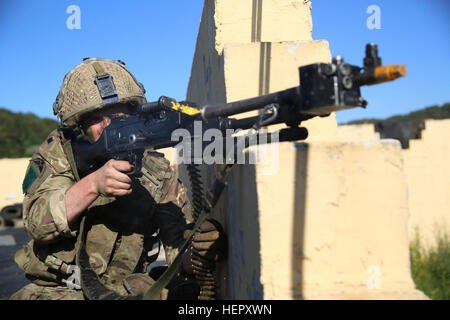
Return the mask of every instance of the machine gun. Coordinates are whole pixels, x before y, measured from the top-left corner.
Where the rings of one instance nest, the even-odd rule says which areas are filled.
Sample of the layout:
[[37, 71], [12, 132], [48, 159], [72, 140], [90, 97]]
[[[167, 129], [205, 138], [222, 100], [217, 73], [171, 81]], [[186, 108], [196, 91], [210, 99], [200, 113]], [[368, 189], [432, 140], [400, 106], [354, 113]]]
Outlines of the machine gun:
[[[307, 129], [300, 126], [301, 122], [317, 116], [326, 117], [332, 112], [359, 107], [365, 108], [367, 103], [361, 96], [360, 87], [390, 81], [406, 75], [405, 65], [392, 65], [382, 66], [377, 45], [367, 44], [363, 67], [347, 64], [342, 57], [335, 57], [330, 64], [316, 63], [298, 68], [301, 85], [274, 93], [234, 102], [199, 107], [195, 103], [179, 102], [164, 96], [160, 97], [158, 101], [139, 105], [134, 114], [111, 117], [111, 122], [104, 130], [99, 139], [94, 144], [71, 135], [72, 148], [77, 171], [81, 178], [104, 165], [110, 159], [127, 160], [135, 167], [131, 175], [139, 174], [145, 149], [158, 149], [177, 146], [179, 139], [173, 139], [173, 132], [178, 129], [187, 130], [194, 143], [199, 140], [204, 130], [212, 128], [224, 133], [229, 129], [257, 129], [283, 123], [288, 127], [278, 131], [278, 141], [295, 141], [307, 139]], [[216, 204], [226, 184], [227, 175], [234, 164], [225, 165], [219, 173], [210, 191], [204, 197], [198, 165], [189, 164], [187, 168], [191, 181], [193, 209], [193, 214], [196, 226], [179, 251], [184, 253], [195, 231]], [[154, 298], [169, 281], [181, 262], [181, 254], [145, 295], [138, 297], [120, 297], [104, 288], [98, 288], [91, 293], [84, 293], [91, 298], [109, 297], [109, 299]], [[211, 267], [205, 267], [199, 259], [193, 263], [195, 274], [200, 285], [201, 291], [199, 299], [214, 299], [214, 279]], [[82, 245], [78, 260], [82, 268], [81, 281], [88, 284], [96, 279], [95, 273], [90, 269], [88, 257]], [[261, 111], [258, 116], [237, 119], [229, 117], [255, 110]], [[203, 126], [201, 132], [196, 132], [195, 124], [198, 120]], [[193, 252], [193, 262], [197, 258]]]
[[[173, 141], [172, 134], [176, 129], [187, 129], [193, 138], [198, 137], [198, 132], [194, 133], [194, 123], [201, 120], [204, 129], [215, 128], [224, 132], [228, 129], [240, 129], [259, 128], [281, 123], [285, 123], [288, 127], [279, 131], [279, 141], [295, 141], [307, 139], [307, 129], [299, 126], [301, 122], [317, 116], [326, 117], [332, 112], [359, 107], [366, 108], [367, 102], [361, 97], [360, 86], [371, 85], [393, 80], [406, 74], [405, 65], [393, 65], [381, 66], [381, 59], [378, 55], [378, 45], [367, 44], [363, 68], [346, 63], [342, 57], [335, 57], [330, 64], [316, 63], [299, 68], [301, 85], [274, 93], [229, 103], [206, 105], [200, 108], [193, 103], [179, 102], [164, 96], [160, 97], [158, 101], [139, 105], [134, 114], [111, 118], [111, 123], [103, 132], [99, 140], [92, 144], [82, 139], [71, 139], [78, 173], [83, 176], [99, 168], [110, 159], [129, 161], [135, 168], [133, 174], [139, 172], [144, 149], [156, 149], [176, 146], [180, 140]], [[254, 110], [261, 110], [261, 115], [237, 120], [229, 117]]]

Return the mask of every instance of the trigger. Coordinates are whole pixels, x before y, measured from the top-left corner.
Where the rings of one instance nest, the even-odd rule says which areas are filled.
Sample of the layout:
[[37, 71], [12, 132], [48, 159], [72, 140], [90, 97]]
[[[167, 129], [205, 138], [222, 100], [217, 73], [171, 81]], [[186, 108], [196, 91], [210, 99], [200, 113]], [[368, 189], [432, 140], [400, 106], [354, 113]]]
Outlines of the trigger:
[[136, 154], [134, 153], [129, 153], [128, 157], [128, 161], [133, 167], [133, 168], [129, 173], [128, 171], [127, 175], [132, 176], [136, 176], [141, 170], [141, 164]]

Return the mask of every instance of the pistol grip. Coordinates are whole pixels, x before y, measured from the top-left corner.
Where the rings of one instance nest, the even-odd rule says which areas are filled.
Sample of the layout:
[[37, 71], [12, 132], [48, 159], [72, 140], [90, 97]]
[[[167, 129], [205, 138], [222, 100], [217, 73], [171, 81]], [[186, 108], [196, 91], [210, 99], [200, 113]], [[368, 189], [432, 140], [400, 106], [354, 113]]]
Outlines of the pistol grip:
[[128, 161], [133, 167], [133, 169], [129, 172], [127, 174], [128, 176], [133, 177], [137, 176], [141, 173], [142, 163], [142, 157], [140, 157], [134, 153], [129, 153], [128, 156]]

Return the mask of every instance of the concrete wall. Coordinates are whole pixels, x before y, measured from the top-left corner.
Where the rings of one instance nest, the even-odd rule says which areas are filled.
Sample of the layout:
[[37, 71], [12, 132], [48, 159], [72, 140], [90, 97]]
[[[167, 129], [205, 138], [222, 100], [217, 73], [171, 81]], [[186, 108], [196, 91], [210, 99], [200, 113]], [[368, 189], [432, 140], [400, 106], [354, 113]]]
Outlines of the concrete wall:
[[231, 239], [230, 272], [230, 285], [236, 298], [253, 298], [252, 294], [261, 287], [263, 299], [420, 299], [424, 297], [422, 293], [416, 290], [410, 276], [407, 225], [408, 212], [406, 187], [399, 142], [392, 140], [384, 140], [368, 144], [353, 142], [343, 143], [339, 142], [285, 143], [280, 144], [280, 167], [275, 175], [262, 175], [259, 166], [239, 166], [234, 169], [228, 195], [229, 230]]
[[[228, 102], [253, 97], [299, 85], [298, 67], [317, 62], [331, 62], [331, 57], [327, 40], [311, 41], [312, 26], [309, 1], [289, 0], [267, 1], [257, 0], [249, 1], [227, 0], [218, 0], [214, 1], [205, 1], [202, 16], [186, 99], [201, 104]], [[334, 114], [327, 118], [313, 119], [304, 125], [310, 130], [312, 139], [326, 139], [336, 134], [336, 121]], [[257, 113], [245, 113], [245, 117]]]
[[365, 141], [380, 140], [380, 133], [375, 131], [374, 124], [362, 124], [358, 125], [342, 125], [338, 126], [338, 141], [358, 141], [362, 142]]
[[29, 162], [29, 158], [21, 158], [19, 159], [0, 159], [0, 176], [1, 180], [0, 187], [0, 209], [7, 205], [11, 205], [17, 203], [22, 202], [23, 198], [22, 189], [22, 182]]
[[[215, 217], [223, 223], [229, 236], [229, 258], [218, 268], [219, 297], [233, 299], [260, 299], [409, 298], [426, 298], [423, 294], [415, 289], [410, 275], [407, 228], [408, 208], [405, 177], [399, 144], [393, 141], [365, 141], [371, 132], [365, 128], [353, 142], [342, 143], [345, 135], [339, 136], [335, 116], [304, 122], [311, 134], [305, 144], [282, 143], [276, 146], [273, 170], [265, 171], [267, 164], [237, 165], [230, 175], [227, 189], [214, 213]], [[327, 41], [311, 39], [312, 26], [309, 1], [263, 0], [246, 1], [234, 0], [206, 0], [204, 6], [186, 99], [205, 104], [228, 102], [277, 91], [298, 85], [298, 66], [316, 62], [329, 62], [331, 58]], [[213, 181], [215, 168], [202, 166], [204, 182], [207, 187]], [[255, 148], [245, 151], [248, 155], [259, 152], [261, 148]], [[184, 182], [188, 181], [182, 167], [179, 174]]]
[[422, 132], [422, 138], [417, 140], [410, 140], [410, 148], [402, 150], [404, 160], [404, 164], [408, 187], [410, 215], [408, 227], [411, 240], [415, 237], [416, 229], [419, 233], [420, 239], [425, 246], [432, 246], [436, 245], [436, 237], [441, 233], [445, 232], [450, 235], [450, 127], [450, 119], [444, 120], [425, 120], [425, 128]]
[[[425, 120], [425, 127], [421, 132], [421, 139], [411, 139], [409, 148], [401, 150], [407, 187], [409, 215], [408, 224], [409, 240], [415, 239], [417, 231], [420, 240], [424, 247], [436, 246], [436, 238], [445, 233], [450, 234], [450, 169], [448, 165], [450, 161], [450, 119], [443, 120]], [[339, 136], [341, 141], [371, 141], [380, 139], [380, 135], [374, 129], [373, 124], [364, 124], [360, 125], [344, 125], [338, 127]]]

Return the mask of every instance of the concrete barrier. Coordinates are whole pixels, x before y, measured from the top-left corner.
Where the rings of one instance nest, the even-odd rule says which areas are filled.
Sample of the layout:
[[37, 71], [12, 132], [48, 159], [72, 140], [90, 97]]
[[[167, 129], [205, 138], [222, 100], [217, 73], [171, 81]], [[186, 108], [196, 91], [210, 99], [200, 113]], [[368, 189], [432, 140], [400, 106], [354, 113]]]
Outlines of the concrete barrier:
[[29, 158], [9, 159], [0, 159], [0, 176], [1, 180], [0, 185], [0, 209], [6, 206], [14, 204], [18, 202], [22, 202], [23, 198], [22, 189], [22, 182], [26, 172], [27, 167], [29, 162]]
[[[407, 225], [409, 213], [405, 178], [399, 144], [392, 140], [380, 141], [366, 141], [367, 131], [359, 138], [343, 143], [339, 136], [335, 118], [333, 114], [327, 118], [318, 118], [304, 123], [311, 135], [304, 144], [284, 143], [278, 145], [278, 165], [272, 174], [263, 174], [263, 164], [237, 166], [229, 179], [227, 190], [213, 215], [224, 224], [229, 236], [229, 258], [217, 271], [219, 297], [234, 299], [419, 299], [427, 297], [415, 289], [410, 275]], [[298, 85], [298, 66], [316, 62], [328, 62], [331, 58], [327, 41], [311, 39], [310, 2], [273, 0], [245, 2], [234, 0], [205, 1], [186, 99], [201, 104], [227, 102], [273, 92]], [[214, 178], [214, 167], [202, 166], [204, 184], [209, 186]], [[180, 177], [187, 183], [186, 173], [180, 167]], [[253, 147], [247, 153], [257, 152], [259, 148]], [[293, 34], [285, 30], [297, 30]]]

